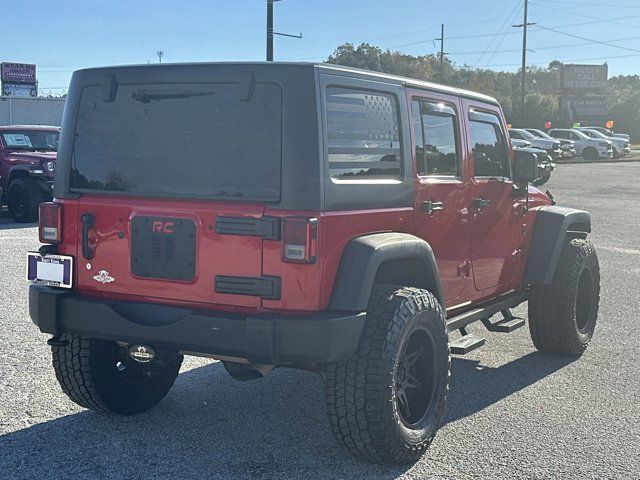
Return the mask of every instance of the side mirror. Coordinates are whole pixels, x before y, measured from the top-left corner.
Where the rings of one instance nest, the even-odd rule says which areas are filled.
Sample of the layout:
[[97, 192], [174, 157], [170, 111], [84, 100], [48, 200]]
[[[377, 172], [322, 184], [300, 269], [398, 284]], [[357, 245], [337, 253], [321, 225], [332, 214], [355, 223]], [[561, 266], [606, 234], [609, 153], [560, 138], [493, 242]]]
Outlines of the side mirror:
[[529, 183], [534, 181], [539, 176], [538, 171], [538, 158], [536, 153], [531, 152], [524, 150], [514, 150], [513, 179], [514, 183], [521, 188], [527, 189]]

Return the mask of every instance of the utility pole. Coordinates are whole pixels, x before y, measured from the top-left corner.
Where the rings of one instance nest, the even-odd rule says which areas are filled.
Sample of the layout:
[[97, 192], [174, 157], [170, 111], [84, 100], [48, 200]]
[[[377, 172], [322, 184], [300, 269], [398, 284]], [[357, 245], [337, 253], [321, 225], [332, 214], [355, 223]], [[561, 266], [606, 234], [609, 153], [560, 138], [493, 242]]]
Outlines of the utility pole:
[[267, 33], [266, 56], [266, 61], [273, 61], [273, 39], [274, 35], [273, 26], [273, 6], [274, 0], [267, 0]]
[[526, 63], [527, 41], [527, 27], [536, 24], [535, 22], [532, 23], [528, 22], [528, 0], [524, 0], [524, 20], [522, 24], [514, 25], [512, 26], [518, 28], [523, 28], [523, 41], [522, 56], [521, 79], [521, 128], [525, 128], [525, 110], [526, 88]]
[[441, 24], [441, 37], [437, 39], [436, 40], [440, 41], [441, 45], [440, 52], [440, 71], [439, 75], [440, 79], [440, 82], [443, 83], [444, 77], [444, 24]]
[[266, 61], [273, 61], [273, 41], [274, 35], [284, 36], [289, 37], [301, 39], [303, 34], [295, 35], [283, 33], [275, 32], [273, 25], [273, 3], [282, 0], [267, 0], [267, 23], [266, 32], [267, 36], [266, 43]]
[[163, 50], [157, 50], [157, 54], [159, 61], [159, 63], [162, 63], [162, 58], [164, 55], [164, 54]]

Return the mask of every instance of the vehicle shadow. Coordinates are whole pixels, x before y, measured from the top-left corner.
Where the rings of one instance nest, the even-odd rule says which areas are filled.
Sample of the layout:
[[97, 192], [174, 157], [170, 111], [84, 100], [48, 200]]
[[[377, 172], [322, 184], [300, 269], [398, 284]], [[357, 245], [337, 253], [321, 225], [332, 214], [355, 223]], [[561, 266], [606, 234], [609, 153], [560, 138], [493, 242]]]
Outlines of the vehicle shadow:
[[479, 361], [456, 358], [452, 359], [452, 368], [450, 386], [450, 393], [447, 403], [447, 410], [443, 423], [451, 423], [476, 413], [529, 386], [563, 368], [576, 360], [577, 358], [552, 356], [536, 352], [532, 352], [522, 357], [496, 368], [481, 365]]
[[32, 228], [37, 226], [37, 222], [31, 223], [19, 223], [15, 222], [8, 212], [0, 210], [0, 230], [17, 229]]
[[[325, 412], [323, 383], [319, 376], [307, 372], [281, 369], [258, 381], [239, 383], [229, 377], [220, 363], [216, 362], [182, 373], [168, 396], [155, 408], [146, 413], [131, 417], [111, 417], [83, 411], [0, 436], [0, 470], [3, 478], [312, 478], [397, 478], [411, 467], [388, 467], [372, 465], [355, 459], [341, 450], [332, 437]], [[536, 354], [531, 354], [498, 368], [481, 368], [476, 361], [454, 360], [448, 412], [444, 423], [453, 422], [479, 411], [565, 366], [568, 361]]]

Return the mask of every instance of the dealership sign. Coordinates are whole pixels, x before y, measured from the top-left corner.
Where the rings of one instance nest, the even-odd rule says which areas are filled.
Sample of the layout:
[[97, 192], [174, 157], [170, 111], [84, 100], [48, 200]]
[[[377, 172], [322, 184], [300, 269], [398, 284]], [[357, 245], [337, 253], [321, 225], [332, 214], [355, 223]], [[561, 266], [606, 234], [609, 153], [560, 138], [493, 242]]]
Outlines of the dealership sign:
[[36, 65], [32, 64], [27, 64], [3, 62], [0, 69], [2, 82], [13, 83], [19, 83], [36, 84]]
[[605, 90], [608, 75], [608, 64], [598, 65], [580, 65], [570, 64], [568, 65], [563, 65], [562, 72], [562, 87], [564, 91], [587, 91], [596, 92]]

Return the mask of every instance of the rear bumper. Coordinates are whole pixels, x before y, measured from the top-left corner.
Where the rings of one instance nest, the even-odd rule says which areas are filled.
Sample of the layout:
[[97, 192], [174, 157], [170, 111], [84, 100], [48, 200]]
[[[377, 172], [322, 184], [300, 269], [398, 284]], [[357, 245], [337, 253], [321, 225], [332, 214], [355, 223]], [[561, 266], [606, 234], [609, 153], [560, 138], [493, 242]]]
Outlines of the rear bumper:
[[97, 299], [81, 296], [68, 291], [43, 286], [31, 285], [29, 289], [29, 304], [30, 316], [41, 332], [58, 336], [65, 333], [92, 338], [99, 338], [129, 343], [143, 343], [188, 352], [244, 358], [253, 363], [286, 366], [307, 366], [320, 363], [330, 363], [348, 358], [358, 346], [366, 314], [327, 312], [310, 316], [277, 316], [269, 315], [245, 316], [219, 312], [194, 310], [154, 304]]

